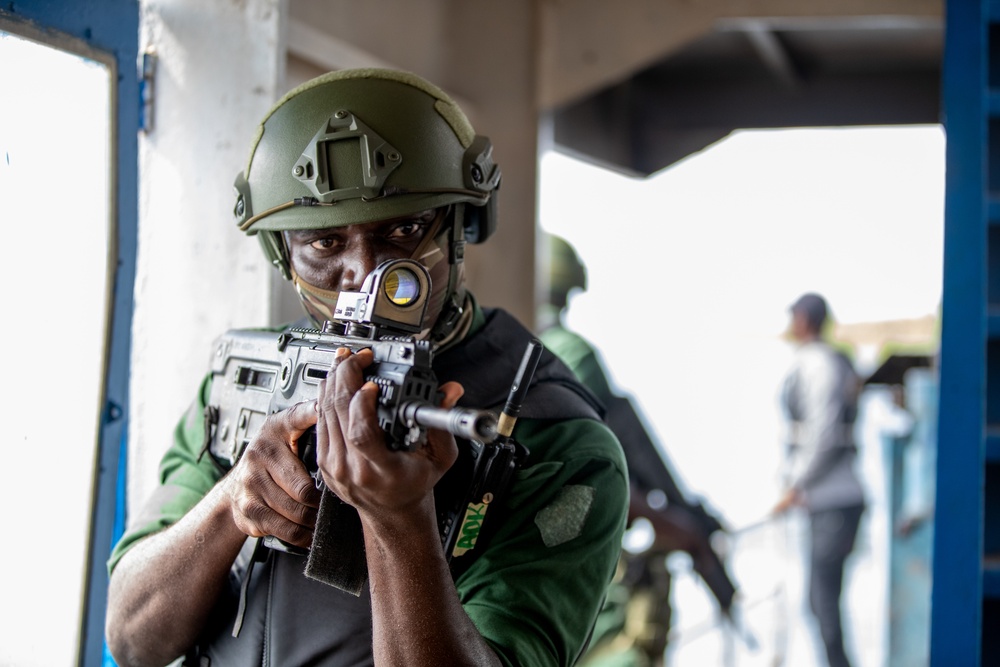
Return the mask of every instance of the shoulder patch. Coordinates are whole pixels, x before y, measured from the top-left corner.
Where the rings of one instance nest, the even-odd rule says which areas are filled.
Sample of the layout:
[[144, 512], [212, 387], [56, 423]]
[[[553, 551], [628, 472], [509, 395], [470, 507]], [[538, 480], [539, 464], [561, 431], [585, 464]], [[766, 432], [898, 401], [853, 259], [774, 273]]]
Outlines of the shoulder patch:
[[552, 503], [538, 512], [535, 518], [535, 522], [547, 547], [554, 547], [569, 541], [581, 534], [586, 519], [592, 506], [596, 491], [593, 487], [581, 485], [568, 485], [563, 488]]

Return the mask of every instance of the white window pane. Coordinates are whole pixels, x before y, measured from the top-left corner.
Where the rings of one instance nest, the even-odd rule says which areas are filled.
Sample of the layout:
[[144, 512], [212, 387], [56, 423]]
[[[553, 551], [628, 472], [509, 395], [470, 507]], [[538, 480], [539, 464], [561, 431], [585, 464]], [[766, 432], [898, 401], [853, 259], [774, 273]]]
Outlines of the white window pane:
[[75, 665], [77, 660], [100, 409], [104, 374], [111, 232], [110, 139], [110, 72], [106, 65], [0, 31], [0, 89], [5, 103], [0, 104], [0, 218], [3, 222], [5, 255], [0, 267], [6, 325], [0, 334], [7, 370], [7, 439], [0, 475], [0, 507], [4, 508], [5, 532], [16, 541], [3, 550], [0, 585], [6, 603], [0, 606], [0, 622], [5, 638], [0, 644], [0, 665]]

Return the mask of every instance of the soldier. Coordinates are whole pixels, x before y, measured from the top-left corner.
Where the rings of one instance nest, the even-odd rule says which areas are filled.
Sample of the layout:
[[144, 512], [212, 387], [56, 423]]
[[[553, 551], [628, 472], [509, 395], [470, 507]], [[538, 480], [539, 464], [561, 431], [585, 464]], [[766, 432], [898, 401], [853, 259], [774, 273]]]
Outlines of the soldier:
[[[544, 344], [566, 363], [609, 409], [608, 423], [623, 445], [629, 467], [630, 483], [629, 524], [641, 518], [649, 522], [654, 534], [651, 546], [637, 553], [623, 550], [617, 573], [599, 620], [592, 645], [580, 663], [581, 667], [661, 667], [664, 663], [671, 622], [670, 590], [671, 575], [666, 566], [666, 557], [672, 551], [684, 551], [691, 556], [695, 567], [715, 595], [724, 614], [730, 613], [735, 591], [722, 562], [709, 541], [711, 535], [723, 526], [700, 505], [689, 501], [680, 490], [659, 448], [650, 437], [631, 400], [612, 389], [598, 353], [586, 339], [566, 327], [564, 321], [571, 293], [587, 289], [586, 269], [572, 246], [560, 236], [549, 235], [549, 303], [542, 309], [540, 337]], [[650, 497], [661, 499], [662, 503], [650, 503]]]
[[[441, 546], [434, 491], [464, 445], [447, 432], [429, 430], [426, 444], [412, 452], [390, 450], [376, 419], [377, 386], [363, 378], [372, 352], [340, 350], [316, 400], [271, 415], [234, 465], [210, 452], [199, 456], [206, 435], [202, 415], [210, 388], [206, 382], [175, 432], [175, 441], [162, 460], [160, 485], [117, 545], [111, 558], [106, 636], [115, 659], [122, 665], [166, 664], [183, 655], [191, 665], [309, 664], [314, 665], [573, 665], [583, 650], [617, 560], [628, 504], [627, 472], [620, 444], [600, 420], [599, 406], [561, 363], [547, 352], [542, 356], [512, 436], [529, 452], [502, 506], [495, 508], [474, 549], [450, 564]], [[332, 72], [293, 89], [263, 118], [244, 171], [237, 178], [235, 212], [239, 229], [257, 236], [269, 260], [293, 283], [314, 326], [330, 318], [339, 292], [359, 289], [365, 276], [386, 259], [415, 258], [430, 271], [432, 295], [421, 338], [432, 342], [443, 407], [497, 408], [503, 402], [531, 333], [504, 311], [480, 306], [464, 283], [464, 244], [485, 242], [494, 231], [500, 173], [488, 138], [476, 134], [459, 107], [437, 87], [411, 73], [373, 69]], [[356, 511], [361, 527], [360, 543], [347, 545], [363, 560], [368, 575], [357, 595], [303, 576], [304, 556], [272, 549], [247, 549], [257, 536], [273, 536], [306, 550], [314, 543], [319, 495], [293, 447], [315, 425], [318, 466], [327, 487]]]

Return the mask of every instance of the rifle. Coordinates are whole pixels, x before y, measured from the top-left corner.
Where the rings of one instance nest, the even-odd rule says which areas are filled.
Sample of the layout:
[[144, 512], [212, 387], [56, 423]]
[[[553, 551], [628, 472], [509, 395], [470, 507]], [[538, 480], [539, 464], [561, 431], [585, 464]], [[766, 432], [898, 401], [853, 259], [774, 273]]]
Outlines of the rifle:
[[664, 457], [629, 398], [621, 396], [614, 396], [607, 400], [608, 405], [607, 424], [619, 439], [625, 453], [633, 483], [646, 493], [660, 491], [666, 498], [667, 506], [683, 511], [699, 529], [700, 537], [706, 548], [701, 549], [701, 558], [694, 559], [694, 567], [717, 601], [723, 614], [731, 619], [736, 587], [729, 576], [722, 561], [709, 541], [713, 533], [724, 529], [718, 518], [708, 512], [702, 503], [690, 500], [680, 488]]
[[381, 265], [365, 279], [361, 292], [342, 292], [338, 301], [334, 320], [325, 322], [322, 329], [293, 328], [279, 334], [257, 330], [232, 330], [217, 339], [212, 363], [213, 383], [209, 402], [210, 416], [212, 452], [234, 463], [262, 424], [267, 415], [317, 397], [319, 383], [325, 379], [338, 348], [373, 350], [374, 362], [367, 370], [365, 378], [379, 386], [378, 419], [391, 449], [412, 451], [424, 442], [427, 428], [444, 429], [459, 437], [485, 442], [495, 439], [496, 416], [486, 411], [457, 408], [445, 409], [437, 407], [438, 383], [431, 366], [434, 357], [430, 342], [412, 337], [420, 330], [430, 292], [429, 275], [424, 267], [413, 260], [394, 260]]
[[[403, 259], [384, 262], [366, 278], [360, 292], [341, 292], [333, 318], [320, 329], [295, 328], [279, 333], [257, 330], [231, 330], [217, 339], [211, 364], [212, 383], [205, 413], [205, 450], [234, 466], [247, 445], [255, 437], [268, 415], [317, 397], [320, 382], [325, 379], [338, 349], [373, 350], [374, 360], [364, 376], [379, 387], [377, 415], [389, 449], [411, 452], [425, 442], [427, 428], [445, 430], [462, 439], [458, 460], [435, 489], [442, 543], [449, 558], [466, 552], [475, 542], [487, 503], [500, 499], [526, 452], [506, 434], [498, 433], [498, 417], [490, 411], [464, 408], [440, 409], [438, 383], [432, 367], [433, 351], [430, 342], [413, 337], [421, 330], [431, 289], [427, 269], [414, 260]], [[299, 440], [298, 454], [319, 488], [324, 486], [317, 464], [314, 426]], [[271, 537], [264, 540], [270, 548], [301, 554], [305, 551]], [[527, 387], [535, 366], [516, 380]]]

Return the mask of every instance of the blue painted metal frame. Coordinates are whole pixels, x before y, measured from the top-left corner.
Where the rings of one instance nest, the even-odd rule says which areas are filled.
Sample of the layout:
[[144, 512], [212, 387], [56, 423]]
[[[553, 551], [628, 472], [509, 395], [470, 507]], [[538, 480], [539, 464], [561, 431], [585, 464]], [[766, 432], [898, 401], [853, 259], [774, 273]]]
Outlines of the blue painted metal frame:
[[931, 633], [931, 662], [932, 666], [980, 665], [982, 629], [982, 568], [984, 508], [983, 504], [986, 376], [986, 258], [987, 238], [985, 150], [987, 145], [985, 95], [986, 24], [982, 0], [948, 0], [945, 12], [945, 56], [943, 72], [943, 117], [947, 138], [944, 262], [937, 473]]
[[137, 196], [139, 96], [136, 69], [139, 35], [139, 0], [30, 0], [25, 2], [4, 3], [0, 8], [0, 15], [15, 22], [22, 22], [44, 32], [54, 31], [82, 40], [93, 48], [113, 55], [117, 68], [116, 151], [117, 268], [114, 277], [105, 395], [106, 408], [101, 421], [96, 489], [91, 532], [86, 601], [79, 665], [96, 666], [104, 664], [104, 625], [107, 583], [106, 564], [121, 515], [124, 486], [119, 487], [119, 469], [123, 464], [127, 435], [128, 389], [138, 213]]

